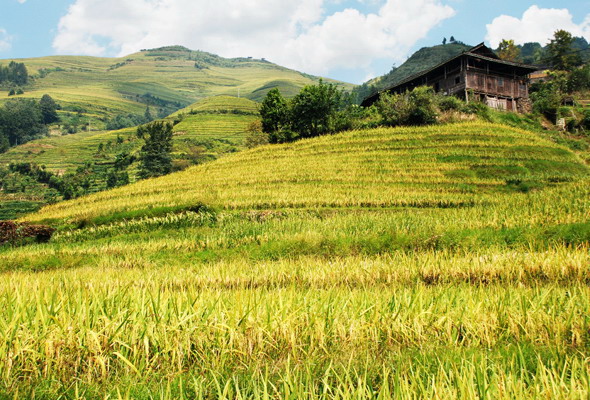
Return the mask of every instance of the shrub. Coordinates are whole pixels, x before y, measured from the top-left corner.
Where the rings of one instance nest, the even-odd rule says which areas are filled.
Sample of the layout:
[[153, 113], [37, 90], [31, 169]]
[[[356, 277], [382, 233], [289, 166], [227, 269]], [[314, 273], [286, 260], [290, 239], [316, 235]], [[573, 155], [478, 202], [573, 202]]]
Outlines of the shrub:
[[416, 88], [410, 92], [402, 94], [382, 94], [377, 104], [377, 108], [382, 116], [384, 124], [389, 126], [408, 125], [426, 125], [436, 123], [438, 114], [437, 111], [437, 104], [436, 95], [433, 89], [425, 86]]
[[464, 104], [461, 100], [454, 96], [440, 96], [436, 99], [438, 100], [438, 108], [442, 111], [458, 111], [463, 109]]
[[264, 145], [269, 143], [269, 134], [264, 132], [263, 133], [262, 125], [261, 121], [255, 121], [250, 124], [247, 131], [247, 135], [245, 139], [245, 146], [248, 148], [253, 148], [259, 146]]

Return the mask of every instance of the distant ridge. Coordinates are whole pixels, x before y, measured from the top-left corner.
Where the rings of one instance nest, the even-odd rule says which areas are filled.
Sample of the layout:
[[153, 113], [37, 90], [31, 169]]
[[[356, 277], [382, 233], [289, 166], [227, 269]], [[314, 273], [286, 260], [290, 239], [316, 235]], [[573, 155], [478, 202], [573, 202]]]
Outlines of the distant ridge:
[[[152, 114], [160, 118], [202, 99], [220, 95], [244, 97], [259, 102], [271, 88], [278, 87], [286, 97], [292, 97], [304, 86], [317, 82], [320, 78], [283, 67], [266, 60], [249, 57], [225, 58], [208, 52], [191, 50], [182, 46], [167, 46], [142, 51], [119, 58], [103, 58], [83, 56], [54, 56], [14, 60], [24, 63], [29, 73], [31, 82], [22, 88], [25, 94], [9, 97], [9, 88], [0, 87], [0, 105], [12, 98], [40, 98], [47, 93], [62, 106], [60, 113], [63, 123], [71, 124], [73, 119], [77, 125], [91, 131], [105, 129], [107, 120], [118, 115], [143, 115], [149, 105]], [[350, 89], [353, 85], [331, 81]], [[0, 65], [7, 65], [12, 60], [0, 60]]]

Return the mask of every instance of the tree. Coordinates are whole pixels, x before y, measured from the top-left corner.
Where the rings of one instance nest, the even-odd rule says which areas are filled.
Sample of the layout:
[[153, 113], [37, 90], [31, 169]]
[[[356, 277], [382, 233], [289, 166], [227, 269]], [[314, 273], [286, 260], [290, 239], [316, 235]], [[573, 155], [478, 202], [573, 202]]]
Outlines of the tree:
[[446, 37], [444, 37], [442, 43], [444, 45], [446, 45], [447, 41]]
[[0, 84], [6, 81], [12, 83], [18, 86], [26, 85], [28, 82], [28, 72], [24, 63], [18, 63], [11, 61], [7, 67], [0, 66]]
[[570, 71], [575, 67], [581, 64], [580, 54], [575, 52], [573, 47], [574, 39], [570, 33], [564, 30], [559, 30], [554, 33], [554, 37], [547, 46], [547, 51], [552, 67], [557, 70]]
[[10, 145], [13, 146], [24, 143], [33, 139], [39, 138], [47, 135], [47, 128], [43, 123], [43, 118], [39, 105], [35, 100], [29, 99], [17, 99], [6, 102], [0, 110], [0, 133], [7, 138]]
[[341, 92], [332, 84], [325, 84], [321, 79], [318, 85], [309, 85], [303, 88], [298, 95], [294, 97], [291, 103], [291, 127], [300, 137], [305, 138], [318, 136], [334, 132], [334, 119], [339, 108], [341, 99]]
[[451, 36], [450, 38], [450, 42], [453, 43], [457, 42], [456, 41], [454, 37], [455, 36]]
[[498, 56], [503, 60], [508, 61], [515, 62], [519, 61], [520, 57], [520, 49], [515, 45], [514, 40], [509, 40], [503, 39], [499, 45], [498, 52]]
[[533, 42], [528, 42], [523, 45], [521, 49], [521, 57], [524, 63], [531, 64], [538, 63], [543, 57], [543, 47], [539, 43]]
[[138, 137], [144, 139], [145, 143], [140, 152], [139, 158], [140, 162], [139, 171], [139, 177], [143, 179], [165, 175], [172, 171], [172, 159], [171, 155], [172, 149], [173, 124], [157, 121], [144, 126], [140, 126], [137, 131]]
[[59, 117], [57, 113], [58, 106], [56, 102], [48, 95], [46, 94], [42, 96], [40, 102], [39, 100], [39, 105], [41, 112], [44, 124], [50, 124], [59, 121]]
[[268, 134], [271, 139], [271, 142], [276, 143], [278, 142], [277, 138], [282, 130], [288, 126], [288, 116], [289, 110], [287, 102], [281, 94], [278, 88], [274, 88], [268, 92], [261, 105], [260, 109], [260, 113], [262, 125], [262, 131]]
[[145, 121], [146, 122], [151, 122], [154, 118], [152, 116], [151, 111], [149, 105], [146, 108], [144, 115]]

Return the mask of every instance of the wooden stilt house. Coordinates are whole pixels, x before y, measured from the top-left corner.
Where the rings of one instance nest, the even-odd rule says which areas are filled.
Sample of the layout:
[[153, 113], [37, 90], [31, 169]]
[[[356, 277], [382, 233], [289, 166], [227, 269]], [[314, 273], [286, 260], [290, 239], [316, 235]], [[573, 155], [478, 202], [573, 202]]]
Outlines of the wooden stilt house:
[[502, 60], [488, 47], [482, 43], [477, 46], [419, 74], [414, 75], [383, 91], [366, 98], [363, 102], [362, 106], [369, 106], [378, 100], [380, 94], [384, 92], [395, 93], [402, 93], [423, 85], [432, 86], [437, 93], [456, 96], [467, 101], [481, 101], [494, 108], [518, 112], [526, 111], [530, 104], [528, 91], [529, 75], [538, 69], [533, 66]]

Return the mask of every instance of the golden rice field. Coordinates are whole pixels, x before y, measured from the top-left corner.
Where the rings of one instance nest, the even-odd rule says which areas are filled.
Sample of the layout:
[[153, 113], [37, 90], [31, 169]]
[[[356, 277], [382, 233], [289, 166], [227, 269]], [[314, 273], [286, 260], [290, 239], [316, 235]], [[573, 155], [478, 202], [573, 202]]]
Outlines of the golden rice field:
[[48, 207], [25, 218], [31, 222], [49, 222], [60, 228], [49, 243], [0, 248], [0, 398], [152, 399], [587, 399], [590, 395], [590, 183], [588, 169], [575, 154], [532, 133], [499, 125], [473, 123], [432, 127], [361, 131], [244, 151], [183, 172]]
[[430, 207], [451, 208], [479, 204], [504, 202], [519, 195], [507, 185], [511, 180], [538, 185], [550, 185], [588, 175], [588, 167], [572, 152], [530, 132], [493, 124], [468, 123], [421, 128], [378, 129], [366, 131], [356, 131], [278, 146], [266, 146], [243, 152], [172, 175], [156, 179], [142, 181], [130, 186], [47, 207], [26, 219], [30, 221], [54, 220], [75, 221], [140, 210], [158, 208], [191, 208], [200, 204], [227, 209], [253, 209], [351, 207]]

